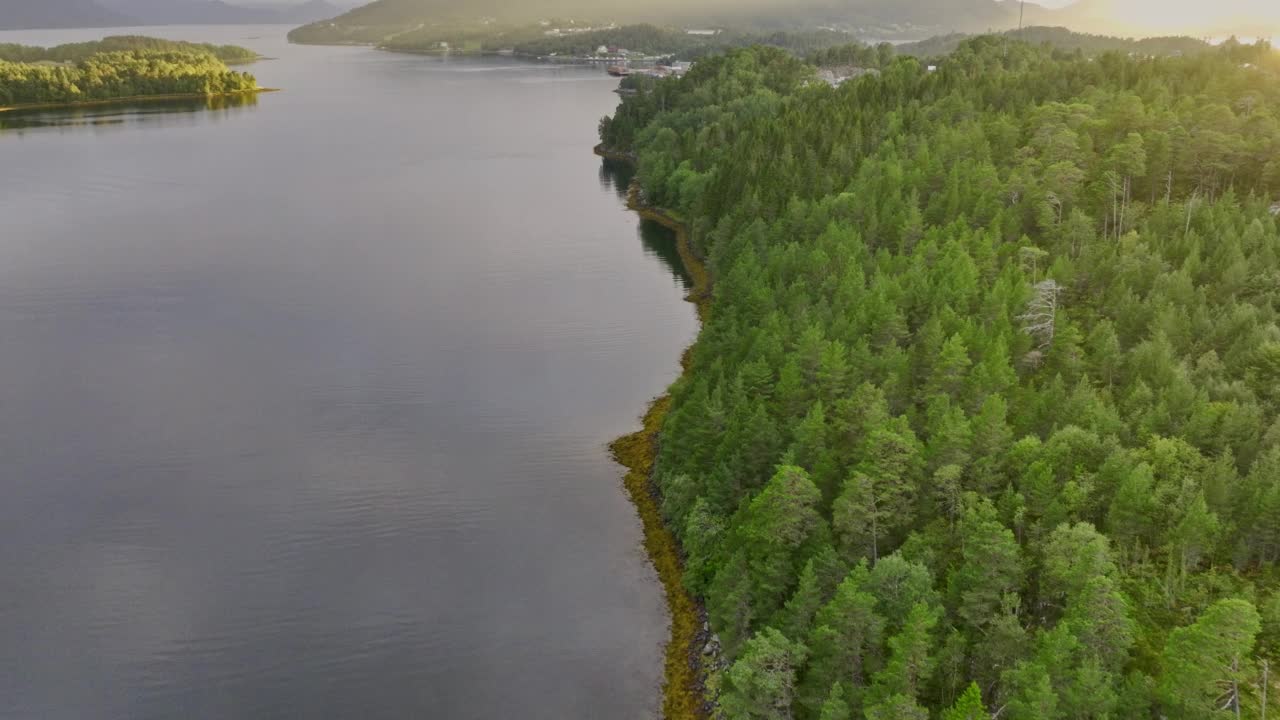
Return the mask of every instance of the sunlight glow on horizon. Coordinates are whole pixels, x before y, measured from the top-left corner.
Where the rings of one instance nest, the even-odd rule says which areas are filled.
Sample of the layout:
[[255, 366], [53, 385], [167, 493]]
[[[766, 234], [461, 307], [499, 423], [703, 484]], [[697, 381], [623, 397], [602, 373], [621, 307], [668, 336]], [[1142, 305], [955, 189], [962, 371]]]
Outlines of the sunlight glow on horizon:
[[1280, 0], [1113, 0], [1109, 3], [1099, 3], [1097, 9], [1102, 15], [1126, 28], [1142, 28], [1148, 32], [1194, 32], [1210, 34], [1229, 29], [1233, 31], [1254, 27], [1271, 32], [1280, 24]]

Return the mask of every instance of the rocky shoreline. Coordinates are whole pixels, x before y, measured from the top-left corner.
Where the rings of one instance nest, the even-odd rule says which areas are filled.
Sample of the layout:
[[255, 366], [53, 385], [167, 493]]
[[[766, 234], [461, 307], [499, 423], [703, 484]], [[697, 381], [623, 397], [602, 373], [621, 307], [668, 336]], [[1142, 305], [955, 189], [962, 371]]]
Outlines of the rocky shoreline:
[[[628, 469], [625, 484], [644, 526], [645, 547], [663, 585], [673, 629], [665, 651], [662, 715], [666, 720], [717, 720], [722, 716], [717, 703], [719, 676], [727, 665], [719, 639], [711, 630], [705, 608], [700, 599], [690, 595], [683, 585], [684, 551], [660, 512], [662, 497], [653, 476], [653, 467], [661, 442], [660, 430], [672, 401], [668, 394], [655, 400], [644, 417], [643, 428], [639, 433], [621, 438], [611, 446], [615, 459]], [[675, 232], [678, 251], [693, 284], [687, 299], [697, 307], [699, 318], [704, 324], [710, 311], [711, 281], [704, 260], [693, 250], [685, 223], [668, 211], [647, 205], [643, 200], [638, 183], [633, 181], [627, 196], [628, 208], [644, 218], [656, 222]], [[634, 156], [597, 145], [594, 153], [607, 160], [635, 165]], [[690, 347], [682, 358], [682, 366], [688, 372]]]

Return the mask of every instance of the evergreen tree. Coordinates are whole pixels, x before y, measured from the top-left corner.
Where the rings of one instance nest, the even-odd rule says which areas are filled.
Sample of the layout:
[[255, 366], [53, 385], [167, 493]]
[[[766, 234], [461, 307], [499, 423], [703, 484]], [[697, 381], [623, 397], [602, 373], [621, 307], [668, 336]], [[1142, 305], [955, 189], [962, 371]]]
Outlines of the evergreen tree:
[[989, 715], [983, 703], [981, 693], [976, 683], [971, 683], [961, 697], [949, 708], [943, 711], [941, 720], [988, 720]]
[[1251, 679], [1250, 656], [1260, 628], [1260, 619], [1256, 609], [1245, 600], [1222, 600], [1209, 607], [1192, 625], [1175, 629], [1170, 635], [1161, 657], [1163, 672], [1159, 693], [1164, 710], [1173, 718], [1197, 719], [1238, 714]]
[[[766, 627], [805, 647], [789, 712], [802, 717], [894, 717], [983, 712], [983, 698], [999, 718], [1180, 718], [1259, 713], [1244, 611], [1230, 604], [1256, 600], [1264, 610], [1258, 642], [1270, 654], [1280, 543], [1280, 360], [1280, 227], [1272, 210], [1280, 136], [1280, 55], [1265, 45], [1232, 44], [1157, 58], [1144, 45], [1115, 45], [1122, 51], [1088, 58], [997, 36], [961, 41], [936, 70], [864, 47], [848, 51], [881, 71], [832, 89], [807, 82], [803, 64], [770, 50], [749, 47], [702, 59], [686, 77], [639, 85], [601, 131], [607, 145], [637, 158], [641, 198], [680, 212], [715, 284], [713, 308], [673, 394], [655, 470], [665, 509], [687, 552], [687, 585], [701, 595], [732, 658]], [[926, 611], [937, 623], [921, 633]]]
[[796, 670], [804, 660], [804, 649], [802, 645], [788, 641], [782, 634], [770, 628], [756, 635], [744, 645], [738, 658], [725, 674], [725, 687], [720, 701], [723, 708], [731, 717], [747, 720], [789, 720], [792, 716], [791, 706], [794, 694]]

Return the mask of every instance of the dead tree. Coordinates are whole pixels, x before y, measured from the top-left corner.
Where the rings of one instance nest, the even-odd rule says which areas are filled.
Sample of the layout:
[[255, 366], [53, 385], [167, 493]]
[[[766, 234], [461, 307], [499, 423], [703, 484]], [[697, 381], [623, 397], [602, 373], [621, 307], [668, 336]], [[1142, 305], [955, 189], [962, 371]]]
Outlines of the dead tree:
[[1266, 720], [1267, 716], [1268, 703], [1269, 675], [1269, 661], [1265, 659], [1261, 663], [1262, 672], [1261, 695], [1261, 720]]
[[1033, 296], [1027, 306], [1026, 312], [1018, 317], [1023, 331], [1039, 343], [1036, 349], [1027, 358], [1031, 364], [1038, 364], [1044, 353], [1052, 344], [1056, 329], [1056, 317], [1062, 288], [1054, 279], [1046, 279], [1033, 286]]

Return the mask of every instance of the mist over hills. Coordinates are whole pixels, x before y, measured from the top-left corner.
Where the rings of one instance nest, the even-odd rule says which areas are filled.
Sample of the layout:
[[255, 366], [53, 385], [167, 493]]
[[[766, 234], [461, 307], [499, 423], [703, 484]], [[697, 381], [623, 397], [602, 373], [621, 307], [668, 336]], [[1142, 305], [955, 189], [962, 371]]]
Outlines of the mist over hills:
[[[803, 0], [788, 2], [777, 0], [702, 0], [695, 2], [660, 0], [642, 3], [592, 2], [585, 0], [533, 0], [516, 4], [508, 0], [378, 0], [334, 19], [336, 24], [351, 26], [390, 26], [445, 22], [473, 22], [485, 17], [510, 24], [552, 18], [574, 18], [589, 22], [701, 23], [705, 24], [789, 28], [828, 25], [850, 30], [927, 33], [937, 31], [976, 31], [1017, 27], [1019, 8], [1015, 0]], [[1028, 2], [1028, 19], [1041, 17], [1049, 11]]]
[[92, 0], [0, 0], [0, 29], [13, 29], [124, 26], [136, 24], [136, 19], [103, 6]]
[[1168, 0], [1078, 0], [1060, 12], [1073, 29], [1142, 35], [1172, 34], [1176, 33], [1203, 36], [1224, 36], [1233, 34], [1251, 37], [1280, 37], [1280, 3], [1267, 0], [1215, 0], [1211, 2], [1180, 2]]
[[331, 20], [333, 28], [362, 29], [366, 36], [348, 39], [368, 41], [371, 28], [411, 28], [418, 25], [489, 20], [509, 24], [556, 18], [573, 18], [587, 22], [694, 24], [779, 29], [833, 27], [873, 39], [918, 39], [943, 33], [1001, 31], [1024, 25], [1061, 26], [1082, 32], [1144, 36], [1176, 34], [1270, 36], [1280, 34], [1280, 2], [1268, 3], [1263, 0], [1223, 0], [1191, 6], [1164, 0], [1079, 0], [1060, 9], [1008, 0], [654, 0], [642, 3], [580, 0], [378, 0]]
[[1280, 3], [1257, 0], [1224, 0], [1195, 4], [1157, 0], [1078, 0], [1064, 7], [1052, 8], [1016, 0], [651, 0], [643, 3], [603, 0], [378, 0], [346, 12], [327, 0], [311, 0], [290, 5], [268, 6], [264, 0], [0, 0], [0, 29], [47, 27], [94, 27], [159, 24], [220, 24], [283, 23], [301, 25], [322, 21], [326, 31], [318, 41], [376, 42], [387, 36], [422, 25], [495, 23], [514, 24], [569, 18], [588, 23], [648, 23], [789, 30], [831, 27], [868, 39], [916, 40], [936, 35], [1010, 30], [1023, 25], [1060, 26], [1078, 31], [1111, 35], [1280, 36]]
[[233, 24], [306, 23], [340, 14], [341, 9], [323, 0], [312, 0], [303, 4], [278, 7], [250, 7], [228, 3], [221, 0], [96, 0], [102, 5], [110, 9], [138, 19], [145, 24], [165, 25], [180, 24]]
[[81, 27], [117, 27], [146, 25], [213, 24], [303, 24], [338, 15], [343, 10], [325, 0], [314, 0], [276, 7], [252, 7], [233, 4], [218, 0], [0, 0], [0, 29], [62, 28]]

